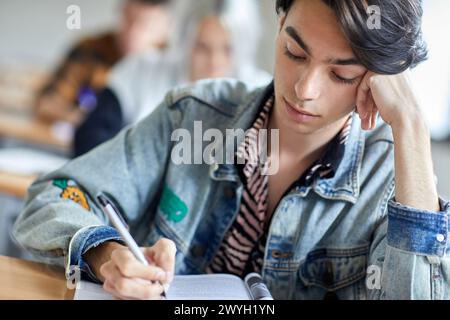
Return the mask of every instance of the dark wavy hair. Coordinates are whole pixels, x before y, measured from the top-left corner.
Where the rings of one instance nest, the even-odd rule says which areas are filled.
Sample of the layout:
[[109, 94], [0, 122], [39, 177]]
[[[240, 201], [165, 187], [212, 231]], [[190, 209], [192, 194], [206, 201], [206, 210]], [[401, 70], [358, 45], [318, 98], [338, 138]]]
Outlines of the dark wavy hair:
[[[379, 74], [398, 74], [411, 67], [412, 68], [427, 59], [427, 47], [423, 40], [421, 25], [423, 11], [422, 0], [321, 0], [333, 10], [342, 29], [357, 59], [369, 70]], [[370, 29], [367, 25], [368, 16], [367, 9], [371, 5], [377, 5], [381, 12], [381, 29]], [[295, 0], [276, 0], [276, 13], [288, 13]]]

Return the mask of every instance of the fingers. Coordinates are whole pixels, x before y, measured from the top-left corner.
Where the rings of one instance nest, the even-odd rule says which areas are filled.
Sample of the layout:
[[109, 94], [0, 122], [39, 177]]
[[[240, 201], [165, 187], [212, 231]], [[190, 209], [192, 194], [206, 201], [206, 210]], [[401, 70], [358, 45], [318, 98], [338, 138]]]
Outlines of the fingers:
[[370, 93], [370, 98], [372, 106], [371, 124], [370, 130], [376, 129], [375, 128], [377, 124], [378, 109], [371, 94]]
[[367, 72], [360, 84], [358, 88], [356, 100], [356, 105], [357, 111], [360, 116], [361, 119], [363, 120], [367, 118], [369, 110], [368, 109], [367, 102], [367, 98], [370, 91], [370, 86], [369, 81], [371, 76], [370, 72]]
[[104, 289], [112, 294], [116, 297], [122, 299], [140, 299], [144, 300], [153, 299], [161, 299], [161, 294], [164, 289], [161, 283], [168, 281], [167, 273], [160, 267], [152, 265], [145, 265], [138, 261], [127, 248], [114, 250], [111, 255], [111, 259], [100, 267], [100, 272], [104, 279]]
[[376, 122], [377, 112], [377, 108], [372, 96], [371, 92], [369, 92], [369, 94], [367, 96], [367, 102], [369, 113], [368, 111], [367, 124], [366, 122], [367, 127], [363, 129], [367, 130], [371, 130], [375, 128]]
[[169, 283], [172, 281], [175, 267], [176, 247], [175, 243], [168, 239], [163, 238], [158, 241], [153, 247], [144, 249], [144, 255], [152, 262], [159, 267], [166, 271], [167, 275], [166, 279], [162, 280], [163, 283]]
[[151, 264], [145, 265], [138, 261], [131, 252], [126, 247], [112, 251], [110, 260], [102, 265], [100, 269], [100, 273], [104, 278], [104, 289], [112, 294], [116, 297], [122, 299], [161, 299], [161, 295], [163, 291], [168, 289], [168, 286], [173, 279], [175, 264], [176, 247], [173, 241], [166, 239], [160, 239], [153, 247], [141, 249]]
[[157, 282], [153, 283], [149, 281], [145, 281], [141, 279], [133, 278], [127, 278], [123, 277], [119, 269], [111, 263], [106, 268], [109, 276], [102, 286], [108, 292], [120, 299], [127, 300], [137, 299], [146, 300], [154, 300], [161, 299], [161, 295], [163, 291], [163, 287]]
[[116, 250], [111, 254], [111, 258], [112, 262], [116, 265], [123, 276], [129, 278], [138, 278], [147, 280], [152, 281], [166, 281], [166, 275], [165, 270], [157, 266], [151, 265], [145, 265], [138, 261], [131, 252], [127, 249], [122, 249], [120, 250]]
[[375, 75], [371, 72], [367, 72], [367, 73], [361, 82], [357, 92], [356, 105], [357, 103], [356, 110], [360, 116], [361, 122], [361, 126], [363, 130], [370, 130], [375, 128], [376, 124], [376, 120], [378, 111], [370, 90], [371, 77]]
[[114, 283], [114, 290], [111, 294], [117, 293], [117, 297], [124, 300], [136, 299], [143, 300], [160, 300], [162, 294], [164, 290], [163, 286], [159, 283], [150, 283], [144, 284], [138, 279], [134, 279], [122, 278], [116, 283]]

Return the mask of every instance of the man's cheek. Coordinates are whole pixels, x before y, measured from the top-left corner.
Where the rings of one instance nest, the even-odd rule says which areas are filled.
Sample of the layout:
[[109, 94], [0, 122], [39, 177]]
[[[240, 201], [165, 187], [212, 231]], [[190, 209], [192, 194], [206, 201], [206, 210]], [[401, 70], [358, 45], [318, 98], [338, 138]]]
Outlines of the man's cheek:
[[280, 80], [284, 89], [288, 93], [291, 98], [291, 99], [296, 97], [296, 89], [295, 89], [298, 79], [298, 77], [297, 77], [292, 69], [286, 68], [287, 69], [283, 70], [283, 74]]
[[342, 93], [339, 97], [335, 97], [337, 98], [333, 101], [339, 101], [339, 105], [342, 107], [340, 109], [345, 113], [349, 113], [353, 111], [355, 109], [356, 105], [357, 96], [357, 92], [356, 88], [352, 88], [347, 91]]

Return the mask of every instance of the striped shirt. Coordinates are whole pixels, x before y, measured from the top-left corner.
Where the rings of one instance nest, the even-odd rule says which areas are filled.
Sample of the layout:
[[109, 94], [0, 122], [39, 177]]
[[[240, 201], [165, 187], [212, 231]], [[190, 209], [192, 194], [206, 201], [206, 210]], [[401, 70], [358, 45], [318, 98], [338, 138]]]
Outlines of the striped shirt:
[[[206, 273], [231, 273], [242, 277], [251, 272], [256, 272], [260, 273], [263, 265], [265, 248], [267, 239], [267, 232], [270, 225], [270, 218], [267, 211], [268, 189], [268, 175], [263, 173], [268, 169], [269, 162], [261, 159], [264, 151], [261, 147], [266, 145], [260, 140], [258, 134], [261, 129], [267, 129], [271, 110], [274, 104], [273, 95], [265, 104], [253, 125], [246, 135], [244, 140], [236, 152], [236, 158], [245, 160], [243, 165], [237, 165], [243, 184], [243, 191], [239, 211], [235, 220], [226, 234], [218, 250], [211, 263], [206, 269]], [[328, 178], [333, 176], [343, 154], [350, 131], [352, 116], [349, 119], [340, 133], [329, 145], [324, 156], [313, 164], [298, 181], [287, 190], [289, 191], [300, 185], [310, 185], [315, 177]]]

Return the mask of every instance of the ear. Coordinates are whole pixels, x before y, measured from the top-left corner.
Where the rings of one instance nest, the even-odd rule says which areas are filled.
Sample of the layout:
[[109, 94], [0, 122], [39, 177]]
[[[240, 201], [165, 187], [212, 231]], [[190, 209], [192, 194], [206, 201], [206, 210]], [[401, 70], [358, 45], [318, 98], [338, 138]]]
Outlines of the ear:
[[278, 33], [280, 33], [284, 25], [286, 20], [287, 14], [283, 12], [281, 12], [278, 16]]

